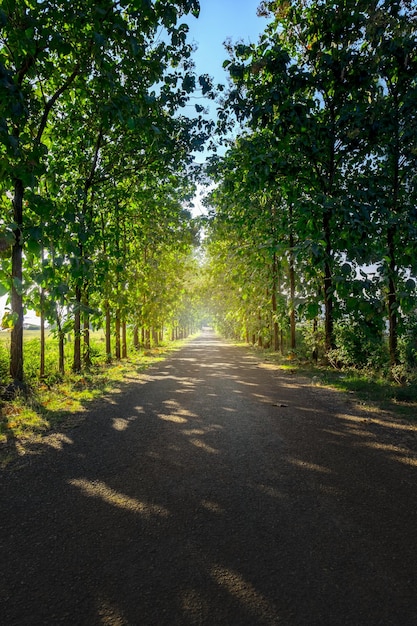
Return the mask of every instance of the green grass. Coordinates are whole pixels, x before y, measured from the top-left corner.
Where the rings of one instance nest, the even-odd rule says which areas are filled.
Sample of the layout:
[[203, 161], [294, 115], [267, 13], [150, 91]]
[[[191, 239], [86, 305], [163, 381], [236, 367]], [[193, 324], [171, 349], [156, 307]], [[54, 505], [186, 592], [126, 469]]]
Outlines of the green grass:
[[403, 385], [384, 377], [377, 372], [370, 372], [354, 369], [336, 370], [330, 366], [319, 365], [315, 366], [310, 363], [292, 358], [287, 358], [275, 352], [254, 348], [260, 357], [278, 366], [281, 370], [299, 374], [307, 377], [317, 385], [334, 388], [340, 391], [351, 394], [359, 403], [373, 411], [387, 411], [399, 418], [406, 419], [412, 421], [417, 421], [417, 372], [415, 380]]
[[417, 419], [417, 386], [414, 382], [406, 385], [401, 385], [393, 381], [388, 380], [376, 375], [367, 375], [354, 371], [341, 372], [326, 370], [321, 374], [322, 384], [328, 385], [345, 392], [349, 392], [355, 394], [360, 401], [367, 406], [374, 409], [379, 409], [393, 413], [399, 417], [405, 418], [414, 421]]

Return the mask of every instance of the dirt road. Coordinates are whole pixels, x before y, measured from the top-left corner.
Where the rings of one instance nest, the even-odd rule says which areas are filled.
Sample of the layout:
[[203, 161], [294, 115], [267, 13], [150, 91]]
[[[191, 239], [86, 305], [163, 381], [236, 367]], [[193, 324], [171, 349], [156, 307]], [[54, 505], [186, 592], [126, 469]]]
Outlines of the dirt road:
[[392, 422], [387, 417], [357, 412], [344, 397], [268, 367], [244, 349], [230, 346], [206, 333], [140, 378], [94, 406], [80, 426], [57, 434], [0, 474], [0, 622], [2, 626], [59, 625], [173, 626], [178, 625], [239, 626], [276, 625], [384, 625], [417, 626], [417, 431], [410, 425]]

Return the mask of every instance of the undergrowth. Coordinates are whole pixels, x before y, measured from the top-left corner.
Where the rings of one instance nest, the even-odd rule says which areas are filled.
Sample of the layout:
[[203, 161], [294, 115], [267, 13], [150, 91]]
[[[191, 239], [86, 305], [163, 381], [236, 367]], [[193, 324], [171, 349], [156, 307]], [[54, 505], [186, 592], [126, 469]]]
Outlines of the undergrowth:
[[306, 376], [316, 385], [334, 388], [353, 395], [359, 403], [374, 410], [388, 411], [398, 417], [413, 421], [417, 421], [417, 372], [409, 372], [407, 378], [403, 377], [398, 380], [386, 373], [368, 368], [361, 369], [348, 367], [337, 369], [328, 364], [322, 363], [316, 365], [306, 360], [299, 359], [293, 355], [284, 356], [274, 351], [253, 347], [257, 354], [266, 360], [275, 364], [282, 370]]

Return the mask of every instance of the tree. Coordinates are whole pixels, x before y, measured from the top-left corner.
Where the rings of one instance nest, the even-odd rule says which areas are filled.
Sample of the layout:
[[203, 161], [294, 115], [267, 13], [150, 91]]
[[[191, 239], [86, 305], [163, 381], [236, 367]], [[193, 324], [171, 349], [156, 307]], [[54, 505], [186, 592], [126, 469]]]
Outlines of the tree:
[[389, 347], [391, 364], [396, 365], [399, 359], [398, 348], [399, 323], [403, 313], [407, 310], [407, 301], [410, 291], [414, 291], [415, 283], [409, 276], [416, 270], [414, 260], [415, 232], [413, 224], [415, 220], [417, 155], [415, 101], [417, 90], [416, 72], [417, 68], [417, 12], [414, 3], [403, 1], [381, 3], [375, 10], [367, 30], [367, 39], [379, 81], [379, 92], [374, 106], [377, 114], [373, 122], [374, 140], [372, 145], [373, 159], [370, 164], [371, 174], [378, 186], [375, 205], [377, 212], [373, 213], [373, 219], [379, 231], [380, 270], [386, 285], [386, 305], [389, 329]]
[[[36, 180], [44, 171], [45, 154], [48, 150], [48, 140], [44, 138], [53, 132], [52, 113], [62, 99], [82, 101], [94, 95], [93, 84], [100, 84], [106, 93], [116, 84], [119, 95], [126, 86], [126, 98], [131, 100], [130, 120], [147, 118], [143, 104], [155, 99], [148, 87], [159, 82], [168, 64], [176, 65], [190, 54], [191, 48], [185, 43], [186, 31], [185, 26], [176, 27], [179, 16], [188, 12], [198, 13], [199, 3], [194, 0], [149, 3], [125, 2], [122, 10], [119, 4], [110, 1], [65, 5], [53, 1], [45, 3], [29, 3], [22, 1], [6, 0], [0, 13], [2, 32], [0, 43], [1, 86], [7, 97], [1, 99], [0, 119], [3, 191], [13, 194], [12, 209], [9, 222], [12, 226], [14, 242], [12, 250], [11, 295], [13, 325], [11, 345], [10, 374], [15, 381], [23, 380], [23, 311], [22, 260], [26, 222], [24, 200], [26, 189], [36, 186]], [[168, 34], [166, 41], [156, 39], [161, 25]], [[166, 98], [170, 89], [161, 88], [161, 95]], [[181, 99], [176, 95], [176, 101], [181, 104]]]

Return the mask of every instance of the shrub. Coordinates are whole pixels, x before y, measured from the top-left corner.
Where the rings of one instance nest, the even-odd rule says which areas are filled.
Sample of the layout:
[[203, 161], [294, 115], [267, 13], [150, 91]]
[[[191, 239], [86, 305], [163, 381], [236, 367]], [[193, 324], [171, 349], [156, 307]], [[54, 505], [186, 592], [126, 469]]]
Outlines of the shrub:
[[328, 356], [331, 363], [343, 366], [362, 368], [368, 368], [374, 370], [381, 370], [386, 364], [388, 360], [387, 348], [383, 334], [375, 324], [363, 321], [354, 321], [346, 319], [338, 323], [335, 328], [336, 349], [329, 351]]

